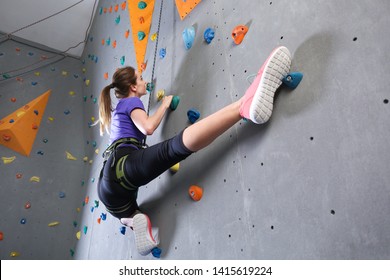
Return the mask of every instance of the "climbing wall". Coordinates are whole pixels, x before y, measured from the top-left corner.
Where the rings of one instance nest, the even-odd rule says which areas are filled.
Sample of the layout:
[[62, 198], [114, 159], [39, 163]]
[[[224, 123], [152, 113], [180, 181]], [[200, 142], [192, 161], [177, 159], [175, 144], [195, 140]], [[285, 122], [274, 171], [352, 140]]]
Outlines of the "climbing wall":
[[[180, 97], [180, 104], [176, 110], [167, 114], [159, 129], [146, 141], [150, 145], [173, 136], [190, 124], [186, 114], [189, 109], [197, 109], [202, 118], [240, 98], [273, 48], [280, 45], [288, 46], [293, 56], [292, 71], [301, 71], [305, 77], [296, 90], [281, 88], [276, 97], [273, 116], [266, 125], [257, 125], [241, 121], [206, 149], [195, 154], [181, 163], [179, 171], [175, 174], [167, 172], [140, 190], [139, 201], [141, 207], [150, 217], [155, 230], [160, 232], [162, 259], [389, 259], [390, 176], [388, 171], [390, 147], [386, 140], [390, 133], [387, 122], [390, 112], [385, 75], [389, 71], [387, 46], [390, 20], [386, 14], [390, 7], [385, 0], [371, 6], [361, 1], [344, 1], [335, 8], [334, 4], [314, 1], [303, 4], [299, 1], [205, 1], [200, 2], [182, 21], [174, 1], [163, 1], [162, 15], [159, 23], [161, 1], [156, 1], [145, 57], [148, 63], [142, 77], [150, 80], [154, 66], [155, 91], [141, 99], [147, 109], [150, 99], [150, 114], [157, 109], [156, 93], [161, 90]], [[123, 36], [131, 30], [127, 11], [110, 12], [110, 8], [121, 2], [101, 1], [90, 36], [96, 39], [85, 48], [84, 57], [98, 55], [99, 63], [85, 59], [93, 86], [87, 88], [87, 95], [96, 93], [111, 82], [110, 78], [117, 67], [136, 64], [133, 38]], [[108, 214], [105, 221], [99, 220], [105, 212], [101, 205], [85, 215], [85, 225], [93, 229], [80, 238], [75, 257], [82, 259], [154, 259], [151, 255], [143, 257], [136, 252], [132, 230], [123, 231], [119, 222]], [[234, 42], [231, 34], [237, 25], [247, 25], [248, 30], [240, 45]], [[203, 187], [203, 198], [196, 203], [188, 196], [188, 188], [192, 185]], [[191, 27], [196, 33], [189, 49], [183, 40], [183, 32]], [[215, 37], [208, 45], [203, 34], [209, 27], [215, 31]], [[97, 177], [101, 164], [101, 157], [91, 167], [91, 177]], [[96, 183], [89, 183], [90, 199], [97, 200]], [[98, 44], [103, 37], [117, 40], [116, 48], [108, 44]], [[86, 115], [96, 115], [98, 107], [90, 103], [86, 109]], [[97, 142], [101, 150], [109, 143], [105, 136]], [[98, 128], [94, 128], [89, 138], [98, 138]], [[158, 47], [154, 36], [160, 26]], [[114, 20], [120, 16], [120, 23]]]
[[[64, 58], [52, 52], [43, 50], [44, 46], [34, 46], [28, 42], [17, 42], [9, 40], [0, 44], [0, 118], [2, 122], [0, 126], [0, 208], [0, 259], [71, 259], [77, 242], [76, 234], [80, 229], [81, 211], [86, 190], [83, 184], [85, 169], [88, 164], [84, 162], [83, 158], [89, 150], [84, 133], [88, 126], [83, 120], [83, 108], [91, 99], [83, 100], [83, 83], [82, 62], [73, 58]], [[67, 154], [77, 159], [68, 159]]]
[[[390, 153], [388, 120], [390, 113], [386, 74], [390, 71], [388, 45], [390, 19], [387, 14], [390, 8], [388, 1], [377, 1], [375, 5], [349, 0], [335, 4], [331, 2], [286, 0], [268, 1], [201, 1], [182, 19], [174, 1], [156, 1], [144, 59], [148, 61], [142, 76], [147, 79], [154, 77], [155, 91], [141, 99], [152, 115], [158, 107], [156, 93], [161, 90], [180, 97], [179, 108], [167, 114], [160, 127], [146, 142], [151, 145], [175, 135], [190, 124], [187, 115], [189, 109], [197, 110], [202, 118], [240, 98], [269, 54], [276, 46], [285, 45], [293, 53], [292, 70], [302, 72], [304, 77], [299, 87], [294, 90], [283, 87], [277, 92], [272, 119], [266, 125], [256, 125], [242, 120], [204, 150], [196, 153], [181, 163], [177, 173], [166, 172], [139, 191], [139, 204], [152, 221], [154, 232], [159, 231], [163, 259], [390, 259], [390, 225]], [[62, 219], [56, 215], [51, 216], [37, 228], [32, 229], [37, 237], [43, 235], [59, 242], [58, 234], [74, 246], [57, 245], [51, 250], [34, 244], [30, 258], [70, 258], [69, 247], [75, 259], [155, 259], [152, 255], [144, 257], [137, 254], [133, 233], [106, 212], [96, 193], [97, 181], [102, 163], [101, 152], [109, 145], [108, 136], [99, 137], [99, 127], [90, 125], [98, 116], [97, 98], [102, 88], [110, 83], [112, 75], [118, 67], [128, 65], [137, 66], [135, 44], [128, 9], [125, 1], [101, 0], [99, 5], [78, 70], [83, 69], [82, 94], [73, 97], [84, 99], [76, 122], [71, 134], [63, 135], [59, 145], [50, 146], [55, 156], [44, 181], [52, 188], [43, 212], [58, 212], [63, 199], [58, 198], [59, 186], [67, 180], [79, 194], [69, 209], [73, 216], [68, 221], [78, 221], [64, 232], [62, 225], [47, 228], [47, 223]], [[24, 225], [19, 223], [23, 213], [34, 213], [23, 208], [25, 202], [14, 190], [28, 187], [31, 193], [41, 186], [27, 180], [42, 168], [22, 158], [29, 174], [23, 176], [25, 182], [20, 185], [11, 166], [1, 163], [0, 168], [8, 172], [1, 184], [15, 192], [13, 203], [1, 203], [2, 211], [13, 215], [2, 215], [0, 230], [4, 232], [0, 253], [2, 257], [8, 258], [11, 250], [18, 250], [19, 243], [30, 244], [25, 237], [31, 219]], [[67, 95], [69, 83], [59, 87], [59, 79], [48, 82], [53, 91], [45, 114], [61, 113], [71, 97]], [[5, 116], [16, 110], [5, 104], [4, 92], [15, 92], [18, 83], [8, 83], [2, 92], [0, 108], [6, 107]], [[249, 28], [240, 45], [233, 42], [232, 33], [240, 24]], [[203, 188], [203, 198], [196, 202], [189, 197], [188, 190], [192, 184]], [[210, 27], [216, 32], [210, 44], [205, 41], [204, 33]], [[54, 87], [65, 93], [60, 102], [53, 101]], [[79, 160], [71, 161], [63, 158], [65, 149]], [[0, 145], [1, 153], [8, 157], [15, 154]], [[45, 137], [42, 125], [36, 139]], [[34, 157], [44, 162], [43, 158], [33, 149]], [[8, 241], [10, 231], [20, 234]], [[85, 162], [80, 160], [84, 155], [89, 159]], [[46, 90], [41, 87], [36, 96]], [[56, 138], [62, 129], [56, 129]], [[158, 42], [155, 36], [159, 27]], [[73, 137], [82, 133], [83, 138]], [[80, 212], [73, 212], [79, 206]]]

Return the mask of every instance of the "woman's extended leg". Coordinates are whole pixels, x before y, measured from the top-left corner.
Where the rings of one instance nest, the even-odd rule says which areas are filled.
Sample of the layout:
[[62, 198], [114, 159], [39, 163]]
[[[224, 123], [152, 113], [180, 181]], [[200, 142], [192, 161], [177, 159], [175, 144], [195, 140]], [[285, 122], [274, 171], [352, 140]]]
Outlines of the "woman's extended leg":
[[194, 152], [198, 151], [202, 149], [212, 143], [216, 138], [222, 134], [236, 123], [242, 118], [239, 111], [241, 102], [241, 99], [229, 105], [186, 128], [183, 133], [183, 142], [186, 147], [190, 150]]

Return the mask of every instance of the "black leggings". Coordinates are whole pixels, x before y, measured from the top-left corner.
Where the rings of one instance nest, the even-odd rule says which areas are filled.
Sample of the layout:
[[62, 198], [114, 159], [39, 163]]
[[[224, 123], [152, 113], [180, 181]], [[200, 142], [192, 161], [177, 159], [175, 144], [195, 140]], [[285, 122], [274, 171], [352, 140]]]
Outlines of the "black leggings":
[[[114, 152], [105, 163], [100, 174], [98, 185], [98, 195], [101, 202], [105, 205], [107, 209], [114, 217], [121, 218], [127, 218], [132, 217], [135, 212], [140, 209], [136, 201], [139, 187], [145, 185], [160, 175], [174, 165], [188, 157], [192, 152], [184, 146], [183, 139], [183, 130], [180, 134], [170, 139], [144, 149], [138, 149], [132, 146], [121, 147], [117, 148], [115, 155], [115, 162], [113, 166]], [[115, 168], [118, 161], [122, 156], [127, 156], [124, 165], [124, 173], [127, 181], [131, 182], [132, 186], [125, 188], [121, 185], [117, 178]]]

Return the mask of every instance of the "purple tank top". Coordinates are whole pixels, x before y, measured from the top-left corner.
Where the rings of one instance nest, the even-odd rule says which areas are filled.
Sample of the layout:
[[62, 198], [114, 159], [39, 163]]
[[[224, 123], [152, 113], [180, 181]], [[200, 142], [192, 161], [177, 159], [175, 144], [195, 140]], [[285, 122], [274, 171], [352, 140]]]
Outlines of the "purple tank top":
[[111, 124], [111, 128], [110, 141], [112, 143], [117, 140], [121, 138], [129, 137], [136, 138], [140, 143], [145, 139], [145, 135], [136, 127], [131, 118], [130, 115], [133, 110], [138, 108], [145, 111], [144, 106], [141, 100], [137, 97], [129, 97], [120, 99], [117, 105], [112, 114]]

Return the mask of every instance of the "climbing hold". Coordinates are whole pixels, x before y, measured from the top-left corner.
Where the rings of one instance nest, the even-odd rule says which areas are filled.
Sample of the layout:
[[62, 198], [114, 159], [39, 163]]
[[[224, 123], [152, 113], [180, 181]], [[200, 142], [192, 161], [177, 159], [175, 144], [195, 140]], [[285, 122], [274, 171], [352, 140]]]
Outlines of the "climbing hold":
[[121, 226], [120, 229], [120, 233], [124, 235], [125, 235], [126, 231], [126, 227], [125, 226]]
[[125, 31], [125, 38], [127, 39], [129, 37], [130, 31], [129, 29]]
[[66, 194], [63, 192], [59, 192], [59, 198], [65, 198]]
[[125, 0], [121, 5], [121, 9], [124, 10], [126, 9], [126, 4], [127, 4]]
[[69, 91], [69, 95], [72, 96], [76, 95], [75, 94], [75, 92], [73, 91]]
[[151, 41], [155, 41], [157, 38], [158, 34], [156, 33], [155, 33], [151, 35], [151, 38], [150, 36]]
[[103, 213], [102, 212], [101, 216], [100, 216], [103, 221], [105, 221], [107, 217], [107, 214]]
[[294, 89], [298, 86], [301, 81], [303, 77], [303, 74], [299, 72], [290, 72], [292, 73], [288, 73], [286, 77], [284, 77], [282, 81], [284, 85], [288, 86], [290, 88]]
[[178, 171], [180, 167], [180, 163], [178, 163], [174, 165], [170, 168], [170, 171], [173, 173], [179, 172]]
[[40, 155], [44, 155], [44, 152], [40, 150], [36, 152], [38, 153], [36, 154]]
[[162, 60], [166, 55], [166, 48], [161, 48], [159, 52], [159, 56]]
[[21, 173], [17, 173], [16, 176], [17, 179], [21, 179], [22, 178], [22, 174]]
[[48, 224], [49, 227], [53, 227], [58, 225], [61, 224], [57, 221], [55, 221]]
[[25, 209], [30, 209], [31, 207], [31, 203], [30, 202], [26, 202], [24, 206]]
[[70, 255], [73, 257], [75, 253], [76, 252], [72, 249], [70, 249]]
[[52, 117], [48, 117], [48, 121], [52, 122], [53, 120], [54, 122], [54, 118]]
[[113, 48], [116, 48], [117, 44], [117, 41], [115, 39], [112, 45]]
[[115, 23], [118, 24], [120, 23], [120, 15], [117, 15], [119, 16], [115, 18]]
[[79, 231], [76, 233], [76, 237], [79, 241], [81, 237], [81, 231]]
[[156, 247], [152, 249], [151, 252], [154, 257], [159, 258], [160, 258], [162, 250], [160, 248]]
[[90, 208], [91, 213], [93, 213], [93, 212], [95, 208], [92, 206]]
[[97, 221], [99, 225], [101, 222], [101, 218], [98, 218]]
[[26, 224], [26, 219], [24, 218], [22, 218], [20, 222], [22, 224]]
[[45, 138], [41, 141], [44, 143], [48, 143], [48, 139]]
[[122, 56], [120, 60], [121, 65], [123, 66], [125, 63], [125, 56]]
[[36, 176], [32, 176], [30, 179], [30, 182], [34, 182], [39, 183], [40, 181], [40, 177]]
[[106, 81], [109, 77], [108, 72], [105, 72], [104, 74], [104, 78]]
[[248, 27], [244, 25], [239, 25], [235, 27], [232, 32], [232, 37], [236, 45], [241, 44], [241, 43], [243, 40], [248, 31]]
[[145, 71], [147, 66], [147, 61], [142, 63], [141, 62], [140, 69], [141, 67], [141, 71]]
[[97, 208], [99, 207], [99, 202], [100, 201], [96, 200], [94, 202], [94, 207]]
[[111, 39], [109, 37], [106, 41], [106, 45], [109, 46], [111, 42]]
[[65, 115], [69, 115], [70, 114], [70, 110], [65, 110], [64, 113]]
[[3, 140], [7, 142], [11, 140], [11, 136], [7, 135], [8, 134], [3, 134], [2, 139], [3, 137]]
[[145, 1], [140, 1], [138, 4], [138, 8], [141, 9], [145, 9], [147, 7], [147, 3], [143, 2]]
[[163, 98], [165, 94], [165, 91], [163, 90], [159, 90], [156, 95], [157, 99], [157, 101], [161, 101]]
[[32, 129], [38, 129], [38, 125], [35, 123], [32, 124]]
[[84, 162], [87, 162], [88, 161], [88, 157], [86, 155], [83, 159]]
[[190, 186], [190, 187], [188, 191], [191, 198], [195, 201], [199, 201], [202, 197], [203, 193], [203, 189], [201, 187], [194, 185]]
[[208, 45], [209, 44], [210, 44], [213, 39], [215, 35], [215, 30], [211, 28], [207, 28], [204, 33], [204, 38]]
[[178, 96], [173, 96], [170, 106], [171, 111], [172, 110], [176, 110], [177, 107], [180, 101], [180, 97]]
[[200, 116], [200, 112], [197, 110], [193, 108], [191, 108], [191, 109], [187, 111], [187, 115], [190, 122], [191, 123], [193, 124], [194, 123], [198, 120]]
[[40, 76], [41, 75], [40, 72], [35, 72], [34, 75], [36, 76]]
[[88, 78], [85, 82], [85, 85], [88, 86], [89, 86], [90, 82], [90, 80]]
[[145, 38], [146, 34], [142, 31], [138, 31], [137, 36], [138, 34], [138, 40], [141, 41]]
[[39, 83], [34, 81], [30, 83], [32, 84], [31, 85], [35, 86]]
[[145, 22], [145, 21], [144, 17], [140, 16], [142, 17], [139, 17], [139, 22], [140, 24], [144, 24]]
[[191, 48], [193, 44], [195, 37], [195, 28], [192, 26], [183, 30], [182, 35], [185, 47], [187, 50]]
[[10, 101], [14, 103], [16, 102], [16, 98], [11, 98]]
[[34, 112], [33, 110], [34, 114], [38, 116], [39, 114], [38, 110], [34, 110]]
[[10, 253], [10, 257], [16, 257], [20, 256], [20, 253], [15, 251], [14, 251]]
[[148, 82], [150, 83], [147, 83], [147, 88], [146, 86], [147, 91], [151, 92], [151, 90], [152, 92], [154, 88], [154, 84], [152, 82]]
[[63, 76], [67, 76], [68, 74], [68, 72], [67, 71], [63, 71], [61, 72]]
[[84, 234], [87, 234], [88, 226], [84, 226], [83, 230]]
[[77, 160], [77, 158], [73, 156], [73, 155], [66, 151], [66, 158], [69, 160]]
[[0, 232], [0, 241], [2, 241], [4, 237], [3, 232]]

